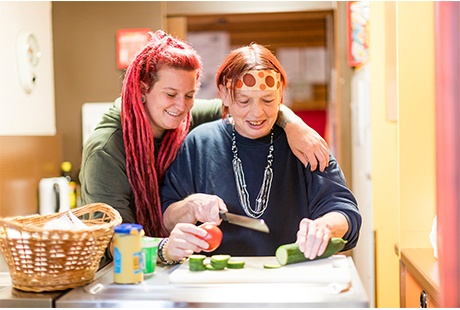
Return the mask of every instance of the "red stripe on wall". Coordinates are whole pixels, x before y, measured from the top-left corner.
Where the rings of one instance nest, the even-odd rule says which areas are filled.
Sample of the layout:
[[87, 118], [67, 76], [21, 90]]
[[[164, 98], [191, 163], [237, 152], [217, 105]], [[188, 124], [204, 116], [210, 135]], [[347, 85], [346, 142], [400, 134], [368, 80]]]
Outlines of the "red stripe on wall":
[[437, 196], [436, 200], [438, 225], [438, 251], [440, 275], [441, 297], [441, 307], [460, 307], [460, 302], [460, 257], [459, 253], [460, 217], [460, 133], [460, 100], [459, 91], [460, 87], [459, 42], [459, 26], [460, 6], [458, 2], [443, 2], [435, 2], [435, 40], [436, 116], [436, 186]]

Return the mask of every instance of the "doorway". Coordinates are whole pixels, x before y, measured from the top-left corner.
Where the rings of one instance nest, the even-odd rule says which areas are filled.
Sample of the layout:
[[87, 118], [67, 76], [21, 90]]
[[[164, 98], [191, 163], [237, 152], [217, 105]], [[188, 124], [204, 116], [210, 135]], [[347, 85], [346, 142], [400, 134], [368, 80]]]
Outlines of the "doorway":
[[208, 14], [195, 14], [187, 16], [174, 16], [168, 18], [168, 31], [174, 35], [182, 31], [182, 37], [190, 41], [203, 57], [204, 67], [202, 87], [196, 98], [208, 99], [217, 97], [217, 92], [214, 83], [215, 70], [231, 50], [255, 42], [261, 44], [269, 48], [278, 58], [287, 72], [289, 79], [289, 85], [285, 94], [284, 103], [327, 140], [327, 118], [328, 92], [331, 82], [330, 72], [333, 65], [333, 10], [320, 10], [316, 11], [258, 13], [230, 13]]

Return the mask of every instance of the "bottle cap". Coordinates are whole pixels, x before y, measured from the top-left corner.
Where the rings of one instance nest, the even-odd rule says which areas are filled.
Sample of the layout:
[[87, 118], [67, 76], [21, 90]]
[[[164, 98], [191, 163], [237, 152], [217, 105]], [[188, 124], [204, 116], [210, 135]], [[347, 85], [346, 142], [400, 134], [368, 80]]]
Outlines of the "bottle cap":
[[114, 232], [116, 233], [127, 234], [131, 234], [133, 230], [135, 232], [133, 233], [138, 233], [143, 230], [143, 226], [139, 224], [133, 224], [123, 223], [125, 224], [121, 224], [114, 227]]
[[62, 161], [61, 167], [62, 171], [69, 172], [71, 171], [72, 167], [72, 166], [71, 162], [67, 161], [63, 162]]

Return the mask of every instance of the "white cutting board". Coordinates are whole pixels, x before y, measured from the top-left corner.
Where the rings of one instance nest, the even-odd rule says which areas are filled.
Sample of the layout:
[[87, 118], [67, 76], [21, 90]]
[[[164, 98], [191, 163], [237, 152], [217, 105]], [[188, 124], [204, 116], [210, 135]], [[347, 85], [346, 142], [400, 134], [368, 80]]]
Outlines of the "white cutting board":
[[[214, 271], [209, 270], [194, 272], [190, 271], [188, 261], [186, 261], [178, 268], [170, 274], [169, 279], [171, 283], [184, 284], [234, 283], [321, 283], [325, 284], [332, 283], [338, 283], [349, 284], [352, 280], [350, 267], [346, 255], [335, 255], [328, 258], [324, 259], [293, 264], [274, 269], [268, 269], [264, 268], [264, 264], [277, 264], [276, 257], [232, 257], [230, 261], [245, 261], [245, 267], [242, 269], [229, 269]], [[204, 262], [209, 262], [209, 256]]]

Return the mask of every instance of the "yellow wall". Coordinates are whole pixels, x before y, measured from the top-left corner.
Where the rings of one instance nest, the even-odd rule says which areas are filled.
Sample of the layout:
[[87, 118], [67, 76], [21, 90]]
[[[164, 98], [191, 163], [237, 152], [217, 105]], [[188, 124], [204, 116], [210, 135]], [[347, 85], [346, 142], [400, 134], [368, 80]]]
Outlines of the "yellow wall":
[[401, 224], [400, 247], [430, 247], [429, 235], [436, 208], [435, 155], [435, 106], [434, 51], [434, 7], [433, 2], [399, 2], [398, 7], [398, 60], [399, 116], [400, 192], [400, 208]]
[[[434, 17], [433, 2], [371, 2], [370, 37], [371, 81], [372, 162], [374, 226], [376, 234], [376, 307], [399, 307], [399, 253], [395, 253], [395, 245], [401, 247], [430, 247], [429, 235], [435, 210], [435, 163], [434, 152], [435, 148], [434, 133]], [[392, 106], [397, 115], [396, 120], [391, 117]]]
[[396, 99], [386, 89], [394, 89], [394, 68], [386, 64], [395, 56], [395, 52], [390, 46], [394, 46], [395, 34], [386, 32], [394, 28], [394, 1], [387, 4], [383, 2], [371, 2], [370, 33], [371, 94], [372, 160], [373, 204], [374, 228], [376, 232], [375, 249], [376, 258], [375, 263], [376, 274], [375, 301], [375, 307], [399, 307], [398, 260], [394, 253], [394, 244], [399, 241], [398, 169], [397, 122], [388, 121], [386, 115], [386, 104]]

